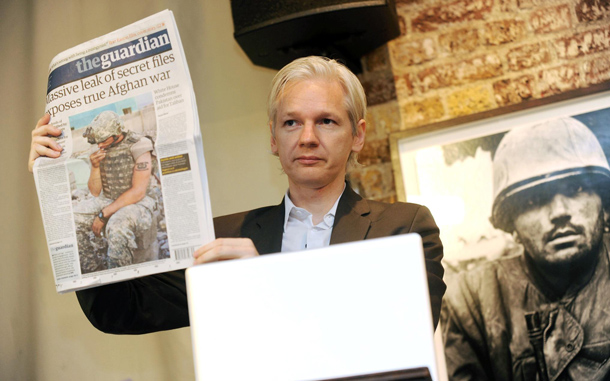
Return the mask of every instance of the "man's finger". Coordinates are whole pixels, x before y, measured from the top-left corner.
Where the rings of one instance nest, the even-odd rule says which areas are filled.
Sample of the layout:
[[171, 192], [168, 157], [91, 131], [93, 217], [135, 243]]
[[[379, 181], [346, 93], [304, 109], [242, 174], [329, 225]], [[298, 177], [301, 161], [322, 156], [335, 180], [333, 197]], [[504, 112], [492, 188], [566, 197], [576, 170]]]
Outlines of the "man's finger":
[[52, 138], [45, 135], [43, 136], [36, 136], [32, 138], [32, 145], [37, 145], [44, 146], [48, 147], [57, 151], [62, 151], [63, 149], [61, 145], [53, 138]]
[[221, 246], [208, 251], [201, 255], [195, 260], [194, 264], [201, 264], [214, 262], [227, 260], [242, 259], [254, 257], [258, 254], [253, 250], [236, 250], [233, 248], [225, 246]]
[[258, 256], [258, 253], [254, 245], [250, 239], [244, 238], [220, 238], [222, 239], [217, 239], [197, 249], [193, 255], [195, 259], [194, 264], [198, 264], [214, 262], [224, 260], [247, 258]]
[[59, 150], [50, 148], [46, 146], [40, 144], [36, 144], [34, 148], [36, 152], [39, 156], [44, 156], [51, 157], [55, 158], [60, 156], [61, 154], [61, 147]]
[[61, 135], [62, 131], [62, 130], [58, 128], [53, 125], [47, 124], [46, 124], [38, 126], [38, 124], [35, 129], [32, 130], [32, 137], [34, 138], [38, 136], [57, 136]]
[[50, 114], [46, 114], [46, 112], [38, 121], [36, 125], [37, 128], [41, 126], [46, 125], [49, 123], [50, 119]]
[[197, 249], [194, 253], [194, 255], [196, 258], [208, 251], [212, 250], [217, 247], [223, 246], [240, 247], [246, 247], [250, 246], [250, 247], [254, 248], [252, 241], [248, 238], [218, 238], [208, 243]]

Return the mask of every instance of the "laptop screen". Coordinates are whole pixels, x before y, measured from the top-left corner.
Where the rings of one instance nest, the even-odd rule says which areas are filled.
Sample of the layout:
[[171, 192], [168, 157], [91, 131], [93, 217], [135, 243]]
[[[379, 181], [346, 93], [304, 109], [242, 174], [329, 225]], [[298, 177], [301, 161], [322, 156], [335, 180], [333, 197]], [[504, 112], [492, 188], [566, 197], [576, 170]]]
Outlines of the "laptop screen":
[[256, 258], [215, 263], [189, 268], [186, 273], [189, 309], [196, 375], [199, 380], [322, 380], [426, 367], [436, 381], [436, 364], [433, 341], [433, 331], [421, 238], [416, 234], [410, 234], [331, 246], [314, 250], [266, 255]]

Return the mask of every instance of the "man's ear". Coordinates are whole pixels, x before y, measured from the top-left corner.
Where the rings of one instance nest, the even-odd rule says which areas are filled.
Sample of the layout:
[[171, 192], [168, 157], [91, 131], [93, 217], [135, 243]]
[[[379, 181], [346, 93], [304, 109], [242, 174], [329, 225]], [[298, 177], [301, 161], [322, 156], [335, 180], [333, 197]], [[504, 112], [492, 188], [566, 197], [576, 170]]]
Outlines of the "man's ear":
[[353, 139], [352, 152], [356, 152], [357, 153], [361, 151], [364, 145], [365, 139], [366, 127], [366, 123], [364, 119], [362, 119], [358, 121], [356, 128], [356, 133], [353, 137]]
[[276, 140], [273, 131], [273, 122], [270, 121], [269, 123], [270, 135], [270, 145], [272, 154], [277, 156], [278, 154], [278, 150]]
[[522, 243], [520, 238], [517, 232], [515, 231], [513, 231], [512, 235], [513, 239], [517, 244], [521, 244]]

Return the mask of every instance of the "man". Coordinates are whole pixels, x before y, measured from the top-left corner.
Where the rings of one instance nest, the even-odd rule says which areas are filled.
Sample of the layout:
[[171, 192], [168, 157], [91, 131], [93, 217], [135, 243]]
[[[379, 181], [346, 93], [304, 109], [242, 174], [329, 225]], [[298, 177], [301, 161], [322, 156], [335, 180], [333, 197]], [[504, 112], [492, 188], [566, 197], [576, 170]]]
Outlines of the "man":
[[[97, 144], [99, 150], [90, 155], [91, 169], [88, 185], [89, 190], [93, 198], [78, 202], [74, 207], [75, 219], [81, 269], [82, 273], [86, 273], [119, 267], [150, 260], [158, 253], [158, 246], [152, 241], [156, 240], [156, 230], [153, 225], [157, 221], [153, 218], [157, 205], [156, 200], [148, 195], [151, 178], [153, 145], [151, 140], [125, 129], [119, 115], [112, 111], [104, 111], [95, 117], [82, 136], [87, 138], [89, 144]], [[106, 248], [102, 239], [106, 235], [107, 250], [102, 250], [101, 256], [97, 248]], [[154, 236], [150, 240], [151, 231]]]
[[[340, 243], [413, 232], [421, 234], [424, 245], [434, 323], [438, 321], [441, 299], [445, 289], [442, 279], [443, 269], [441, 265], [442, 251], [438, 228], [426, 207], [412, 204], [388, 204], [364, 200], [354, 192], [344, 181], [349, 158], [352, 162], [364, 145], [366, 101], [363, 88], [355, 75], [336, 61], [318, 57], [307, 57], [295, 61], [283, 68], [273, 80], [268, 109], [272, 152], [278, 157], [289, 182], [289, 188], [281, 204], [214, 219], [216, 240], [198, 249], [194, 255], [196, 265], [221, 260], [245, 258], [264, 254], [314, 248]], [[119, 333], [143, 333], [182, 327], [189, 324], [184, 277], [184, 271], [176, 271], [77, 292], [81, 306], [94, 326], [106, 332]], [[59, 133], [43, 121], [33, 132], [33, 155], [50, 155], [58, 149], [52, 141], [41, 137], [48, 133]]]
[[610, 374], [610, 288], [608, 220], [610, 169], [602, 148], [593, 133], [582, 123], [572, 118], [564, 118], [510, 131], [501, 141], [493, 161], [495, 198], [491, 220], [495, 227], [510, 233], [523, 247], [523, 254], [489, 263], [471, 272], [459, 274], [456, 286], [450, 285], [444, 300], [441, 322], [445, 343], [445, 350], [450, 380], [606, 380]]

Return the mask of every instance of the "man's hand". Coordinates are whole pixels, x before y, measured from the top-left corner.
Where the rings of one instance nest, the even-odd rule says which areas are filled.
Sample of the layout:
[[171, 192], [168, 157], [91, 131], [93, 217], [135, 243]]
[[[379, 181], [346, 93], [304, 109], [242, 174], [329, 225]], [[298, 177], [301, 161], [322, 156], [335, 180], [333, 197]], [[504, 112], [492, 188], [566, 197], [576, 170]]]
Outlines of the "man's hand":
[[99, 168], [100, 164], [100, 162], [104, 160], [106, 156], [106, 153], [105, 149], [99, 149], [99, 150], [90, 155], [90, 159], [92, 167], [95, 168]]
[[49, 123], [50, 119], [50, 114], [45, 114], [38, 122], [35, 128], [32, 132], [31, 148], [30, 150], [28, 162], [28, 170], [32, 173], [35, 160], [40, 156], [44, 156], [52, 158], [56, 158], [60, 156], [63, 149], [52, 136], [56, 137], [61, 135], [62, 131]]
[[102, 229], [104, 228], [105, 224], [98, 216], [96, 216], [93, 222], [92, 226], [92, 230], [95, 235], [95, 236], [100, 237], [101, 235]]
[[259, 255], [251, 239], [247, 238], [219, 238], [201, 247], [194, 252], [195, 261], [195, 265], [212, 262], [235, 259], [248, 258], [255, 257]]

